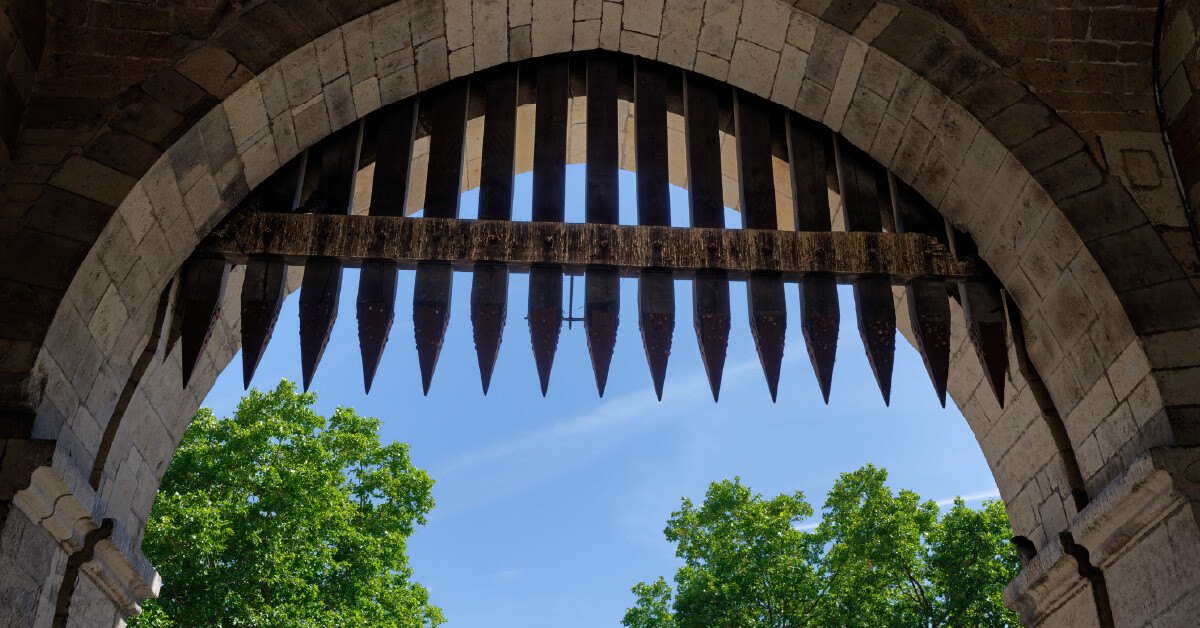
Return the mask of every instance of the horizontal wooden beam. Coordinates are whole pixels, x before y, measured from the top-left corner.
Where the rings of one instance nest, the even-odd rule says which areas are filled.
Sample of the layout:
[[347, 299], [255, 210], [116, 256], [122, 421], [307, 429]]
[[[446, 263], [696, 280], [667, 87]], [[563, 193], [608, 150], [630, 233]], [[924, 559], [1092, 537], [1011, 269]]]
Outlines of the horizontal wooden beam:
[[366, 259], [393, 259], [403, 268], [415, 268], [418, 262], [442, 260], [465, 272], [481, 261], [505, 262], [518, 273], [535, 264], [558, 264], [568, 273], [581, 274], [587, 266], [607, 265], [631, 272], [646, 268], [672, 269], [680, 279], [706, 269], [726, 271], [732, 279], [744, 279], [753, 271], [778, 272], [791, 281], [810, 273], [831, 273], [842, 283], [864, 275], [887, 275], [898, 283], [921, 277], [942, 277], [950, 279], [990, 278], [981, 264], [972, 259], [958, 261], [932, 237], [917, 233], [809, 232], [745, 229], [682, 228], [575, 223], [465, 220], [379, 216], [336, 216], [309, 214], [249, 213], [235, 215], [197, 246], [197, 253], [243, 263], [252, 256], [276, 257], [298, 266], [311, 257], [335, 258], [348, 266], [358, 266]]

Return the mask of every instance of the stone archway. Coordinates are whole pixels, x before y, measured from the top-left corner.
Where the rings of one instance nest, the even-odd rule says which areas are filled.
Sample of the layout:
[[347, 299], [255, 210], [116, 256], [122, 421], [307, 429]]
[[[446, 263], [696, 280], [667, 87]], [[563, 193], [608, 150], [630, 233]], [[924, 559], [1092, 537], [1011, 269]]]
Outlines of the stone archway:
[[[952, 391], [979, 436], [1016, 525], [1046, 551], [1017, 593], [1028, 592], [1054, 574], [1055, 594], [1035, 601], [1032, 620], [1067, 596], [1062, 581], [1078, 589], [1088, 583], [1062, 574], [1060, 530], [1098, 520], [1077, 514], [1050, 430], [1036, 420], [1048, 406], [1062, 417], [1067, 440], [1076, 453], [1092, 498], [1163, 472], [1146, 471], [1145, 451], [1178, 442], [1168, 407], [1188, 398], [1169, 375], [1151, 373], [1151, 364], [1109, 276], [1055, 199], [1065, 197], [1115, 212], [1124, 211], [1119, 189], [1103, 184], [1082, 202], [1073, 190], [1059, 189], [1055, 176], [1090, 178], [1088, 158], [1067, 155], [1055, 162], [1065, 174], [1033, 176], [1022, 158], [942, 88], [868, 43], [887, 27], [886, 9], [876, 16], [881, 23], [855, 36], [807, 12], [768, 2], [745, 14], [736, 3], [727, 7], [602, 3], [600, 7], [536, 2], [524, 9], [480, 2], [470, 7], [399, 3], [356, 19], [304, 45], [244, 84], [182, 135], [128, 193], [83, 263], [55, 315], [34, 369], [35, 437], [56, 439], [52, 478], [42, 474], [21, 508], [40, 490], [51, 507], [42, 523], [65, 517], [72, 523], [53, 537], [68, 549], [84, 548], [90, 531], [107, 517], [136, 531], [185, 419], [200, 401], [195, 390], [184, 393], [167, 389], [168, 369], [153, 362], [129, 387], [135, 364], [144, 354], [162, 288], [198, 240], [243, 196], [301, 148], [388, 102], [497, 63], [573, 49], [606, 48], [651, 57], [712, 76], [785, 105], [838, 131], [911, 184], [953, 221], [971, 234], [1024, 313], [1030, 360], [1046, 378], [1041, 392], [1016, 384], [1006, 412], [975, 391], [983, 377], [962, 367]], [[116, 454], [92, 490], [88, 477], [100, 438], [127, 391]], [[106, 171], [73, 156], [61, 186], [95, 195]], [[218, 340], [207, 359], [210, 374], [233, 356], [232, 344]], [[128, 563], [139, 565], [133, 534], [108, 540]], [[1179, 496], [1168, 489], [1157, 513], [1180, 521]], [[57, 511], [54, 503], [70, 503], [69, 491], [82, 509]], [[1152, 518], [1128, 524], [1139, 529], [1158, 524]], [[42, 579], [52, 591], [56, 567]]]

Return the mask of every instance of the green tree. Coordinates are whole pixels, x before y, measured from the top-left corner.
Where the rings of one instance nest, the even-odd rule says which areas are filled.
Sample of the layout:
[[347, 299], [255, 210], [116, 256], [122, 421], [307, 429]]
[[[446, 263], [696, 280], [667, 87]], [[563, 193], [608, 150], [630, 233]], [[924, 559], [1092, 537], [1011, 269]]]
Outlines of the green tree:
[[413, 580], [405, 552], [406, 541], [433, 506], [431, 477], [411, 464], [406, 444], [380, 445], [377, 419], [358, 416], [351, 408], [341, 407], [327, 420], [312, 410], [316, 395], [297, 393], [295, 385], [285, 380], [273, 391], [264, 394], [252, 388], [231, 417], [217, 419], [209, 408], [198, 411], [162, 481], [143, 541], [143, 551], [163, 575], [161, 598], [149, 602], [130, 626], [360, 626], [410, 628], [436, 626], [444, 621], [441, 610], [430, 604], [427, 590]]
[[765, 499], [735, 479], [712, 483], [700, 507], [684, 497], [681, 509], [673, 513], [664, 532], [684, 564], [676, 572], [674, 597], [666, 580], [635, 585], [636, 605], [628, 610], [621, 624], [629, 628], [796, 628], [807, 626], [961, 628], [1003, 628], [1019, 626], [1016, 614], [1002, 607], [1001, 590], [1018, 572], [1016, 552], [1007, 539], [1011, 533], [1002, 503], [988, 500], [979, 511], [967, 508], [961, 498], [941, 517], [936, 505], [905, 489], [895, 494], [885, 484], [887, 472], [870, 465], [841, 476], [827, 496], [820, 523], [813, 527], [800, 525], [814, 513], [801, 492]]

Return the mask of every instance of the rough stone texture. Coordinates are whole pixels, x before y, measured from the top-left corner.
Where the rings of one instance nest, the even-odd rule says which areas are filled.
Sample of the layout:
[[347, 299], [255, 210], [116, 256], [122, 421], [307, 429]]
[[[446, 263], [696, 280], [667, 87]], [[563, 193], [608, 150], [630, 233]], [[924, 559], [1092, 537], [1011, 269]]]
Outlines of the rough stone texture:
[[[51, 3], [44, 16], [28, 15], [30, 3], [3, 3], [0, 33], [2, 111], [20, 111], [18, 122], [0, 118], [2, 180], [0, 201], [0, 296], [23, 305], [0, 314], [0, 402], [37, 410], [33, 436], [58, 439], [54, 467], [65, 479], [87, 477], [115, 401], [148, 337], [159, 294], [197, 240], [260, 181], [305, 147], [368, 112], [475, 69], [555, 52], [598, 47], [653, 58], [733, 83], [830, 125], [918, 190], [958, 227], [969, 231], [1022, 312], [1028, 350], [1093, 498], [1153, 447], [1198, 443], [1199, 267], [1158, 132], [1149, 88], [1153, 2], [1057, 3], [974, 0], [908, 3], [801, 1], [795, 8], [769, 0], [677, 0], [622, 2], [591, 0], [433, 0], [209, 3], [109, 3], [99, 11], [74, 11], [71, 3]], [[1077, 516], [1039, 394], [1012, 378], [1004, 412], [990, 398], [960, 332], [951, 388], [997, 477], [1015, 529], [1044, 547]], [[91, 509], [139, 531], [162, 468], [206, 386], [180, 391], [145, 379], [123, 422]], [[1199, 127], [1195, 3], [1169, 2], [1162, 53], [1164, 101], [1186, 185], [1196, 186], [1189, 154]], [[1072, 598], [1045, 625], [1089, 625], [1086, 596]], [[233, 354], [233, 343], [214, 340], [200, 373], [211, 378]], [[32, 581], [54, 585], [53, 560], [28, 563], [8, 554], [4, 565], [43, 565]], [[1130, 547], [1130, 574], [1137, 556], [1167, 556], [1158, 542]], [[1195, 538], [1195, 522], [1180, 518], [1175, 538]], [[231, 338], [237, 321], [228, 321], [214, 338]], [[86, 482], [70, 481], [75, 494], [91, 494]], [[1180, 606], [1153, 610], [1170, 618]]]

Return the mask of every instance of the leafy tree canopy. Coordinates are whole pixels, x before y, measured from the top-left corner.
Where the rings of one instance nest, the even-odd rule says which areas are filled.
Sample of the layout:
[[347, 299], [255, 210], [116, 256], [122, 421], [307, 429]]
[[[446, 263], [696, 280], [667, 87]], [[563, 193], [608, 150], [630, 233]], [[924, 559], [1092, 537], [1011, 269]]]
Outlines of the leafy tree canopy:
[[1017, 554], [1008, 541], [1011, 531], [1002, 503], [988, 500], [979, 511], [967, 508], [961, 498], [941, 517], [936, 505], [907, 490], [894, 493], [885, 484], [887, 472], [869, 465], [841, 476], [827, 496], [820, 523], [812, 528], [800, 524], [814, 513], [801, 492], [765, 499], [735, 479], [712, 483], [699, 507], [684, 497], [680, 511], [673, 512], [664, 533], [684, 563], [675, 574], [675, 592], [661, 576], [654, 584], [638, 583], [632, 590], [638, 600], [621, 621], [627, 628], [759, 628], [842, 627], [1003, 628], [1020, 626], [1016, 614], [1002, 607], [1001, 590], [1018, 572]]
[[198, 411], [162, 481], [145, 535], [142, 549], [163, 576], [161, 598], [147, 603], [143, 613], [129, 622], [132, 627], [191, 626], [369, 626], [404, 628], [435, 626], [445, 621], [439, 608], [430, 604], [427, 590], [413, 580], [405, 552], [407, 538], [433, 506], [431, 477], [411, 464], [406, 444], [380, 445], [378, 420], [359, 416], [351, 408], [339, 407], [328, 420], [312, 411], [315, 395], [298, 393], [294, 384], [285, 380], [273, 391], [264, 394], [252, 388], [232, 417], [217, 419], [208, 408]]

